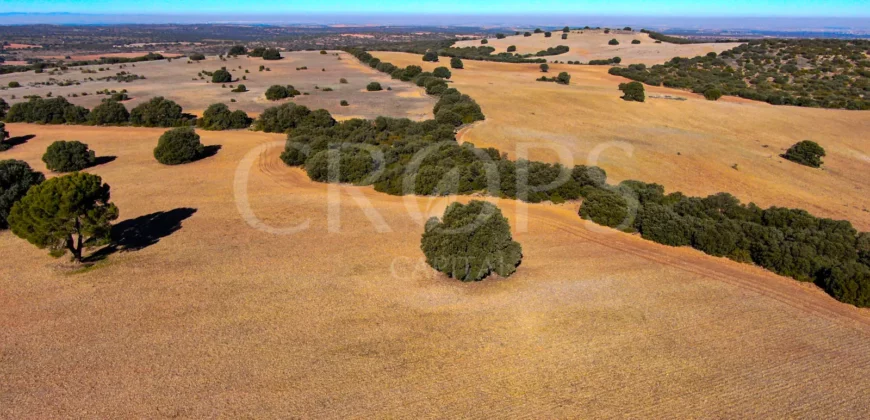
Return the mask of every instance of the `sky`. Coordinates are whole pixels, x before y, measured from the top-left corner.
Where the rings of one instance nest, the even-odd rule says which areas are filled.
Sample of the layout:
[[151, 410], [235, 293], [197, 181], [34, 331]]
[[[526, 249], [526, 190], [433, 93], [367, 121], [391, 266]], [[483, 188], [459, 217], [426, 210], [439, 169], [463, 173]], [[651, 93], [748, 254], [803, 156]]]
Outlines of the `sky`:
[[102, 0], [0, 0], [0, 13], [20, 12], [25, 13], [146, 14], [168, 15], [191, 14], [280, 14], [284, 15], [305, 14], [477, 14], [485, 15], [514, 14], [546, 14], [660, 16], [782, 16], [870, 18], [870, 0], [617, 0], [435, 0], [381, 0], [375, 1], [353, 0], [331, 0], [323, 1], [299, 0], [279, 1], [257, 0], [228, 1], [208, 0], [156, 0], [134, 1]]

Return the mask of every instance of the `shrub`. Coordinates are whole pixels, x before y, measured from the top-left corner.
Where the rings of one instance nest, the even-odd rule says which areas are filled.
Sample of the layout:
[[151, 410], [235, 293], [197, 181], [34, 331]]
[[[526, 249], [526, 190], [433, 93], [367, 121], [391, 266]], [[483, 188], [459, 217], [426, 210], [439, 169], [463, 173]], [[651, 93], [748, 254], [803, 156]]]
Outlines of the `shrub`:
[[382, 90], [382, 86], [377, 82], [371, 82], [366, 86], [367, 91], [380, 91]]
[[636, 40], [636, 39], [631, 41], [631, 44], [636, 45], [641, 43], [640, 40]]
[[8, 83], [8, 87], [11, 88], [17, 88], [21, 87], [20, 83], [16, 81], [11, 81]]
[[125, 124], [129, 121], [130, 115], [124, 105], [112, 99], [104, 101], [90, 112], [88, 116], [89, 123], [95, 125], [116, 125]]
[[571, 76], [566, 72], [560, 72], [555, 81], [556, 83], [560, 84], [569, 85]]
[[130, 123], [135, 126], [156, 127], [171, 127], [180, 125], [185, 123], [186, 119], [181, 107], [173, 101], [158, 96], [134, 108], [130, 113]]
[[273, 101], [284, 99], [289, 97], [293, 97], [300, 94], [300, 92], [290, 85], [286, 86], [276, 85], [271, 85], [267, 90], [265, 94], [266, 99]]
[[526, 32], [523, 33], [523, 36], [526, 37], [530, 37], [531, 35], [531, 33], [526, 31]]
[[496, 36], [497, 39], [504, 39], [506, 36], [502, 33], [497, 33]]
[[488, 44], [488, 39], [485, 38], [481, 40], [480, 43], [484, 45]]
[[243, 84], [239, 84], [236, 88], [232, 89], [232, 92], [240, 93], [247, 92], [247, 89], [245, 85]]
[[446, 67], [441, 66], [434, 69], [433, 74], [433, 76], [438, 78], [449, 79], [452, 75], [449, 69]]
[[312, 111], [304, 106], [291, 103], [286, 103], [276, 107], [267, 108], [256, 121], [254, 125], [254, 129], [266, 132], [287, 132], [288, 130], [305, 127], [311, 129], [316, 129], [332, 127], [336, 122], [326, 110], [320, 110]]
[[590, 220], [598, 224], [610, 227], [630, 226], [630, 214], [627, 200], [620, 194], [616, 192], [599, 188], [589, 188], [587, 187], [579, 214], [583, 219]]
[[120, 102], [125, 101], [130, 99], [128, 95], [125, 91], [121, 91], [123, 92], [112, 93], [109, 99], [115, 101]]
[[551, 32], [547, 31], [548, 32], [544, 32], [544, 36], [547, 38], [551, 37]]
[[340, 106], [349, 106], [349, 104], [347, 100], [341, 100], [340, 102]]
[[626, 101], [630, 101], [645, 102], [645, 93], [644, 88], [642, 84], [638, 82], [630, 82], [628, 83], [621, 83], [618, 88], [623, 92], [623, 96], [621, 98]]
[[165, 165], [175, 165], [182, 164], [194, 161], [204, 153], [204, 148], [200, 141], [200, 137], [192, 127], [179, 127], [167, 131], [159, 138], [157, 147], [154, 150], [154, 156], [157, 161]]
[[14, 204], [22, 198], [32, 186], [42, 183], [45, 179], [44, 174], [32, 170], [30, 166], [25, 162], [20, 160], [0, 160], [0, 229], [8, 229], [7, 218]]
[[823, 164], [821, 158], [825, 156], [825, 151], [818, 143], [808, 140], [804, 140], [791, 146], [782, 157], [788, 160], [807, 166], [818, 168]]
[[48, 99], [36, 98], [32, 98], [26, 102], [20, 102], [13, 105], [6, 116], [6, 122], [20, 122], [50, 124], [81, 124], [86, 122], [89, 111], [85, 108], [71, 104], [64, 97], [57, 97]]
[[223, 69], [219, 69], [212, 73], [212, 83], [227, 83], [232, 81], [232, 77], [231, 73]]
[[204, 112], [202, 118], [197, 119], [197, 126], [206, 130], [216, 130], [239, 129], [247, 128], [251, 124], [251, 120], [243, 110], [231, 111], [225, 104], [217, 103], [209, 106]]
[[188, 57], [190, 60], [197, 61], [205, 60], [205, 55], [201, 53], [191, 53]]
[[262, 57], [265, 60], [279, 60], [282, 58], [280, 53], [277, 49], [273, 48], [269, 48], [264, 51]]
[[348, 83], [347, 79], [343, 78], [340, 78], [339, 83], [342, 84], [346, 84]]
[[34, 186], [13, 206], [8, 218], [8, 223], [13, 233], [41, 249], [49, 248], [51, 256], [59, 257], [70, 250], [74, 261], [81, 262], [83, 249], [105, 243], [110, 239], [111, 222], [118, 218], [118, 208], [110, 202], [110, 188], [99, 176], [86, 173], [74, 173], [69, 175], [53, 178]]
[[247, 52], [245, 46], [241, 45], [236, 45], [232, 47], [231, 47], [227, 54], [229, 56], [236, 56], [245, 55]]
[[428, 51], [423, 55], [422, 59], [423, 61], [432, 62], [438, 62], [439, 58], [437, 52], [433, 51]]
[[454, 202], [446, 209], [442, 219], [432, 218], [426, 223], [425, 230], [421, 240], [421, 248], [429, 265], [450, 277], [465, 281], [480, 281], [494, 272], [503, 277], [507, 277], [514, 273], [522, 260], [522, 246], [512, 239], [509, 223], [498, 208], [491, 203], [474, 200], [465, 205]]
[[515, 45], [512, 45], [507, 47], [507, 52], [515, 52], [517, 48], [516, 47]]
[[327, 55], [327, 51], [323, 50], [321, 50], [320, 53], [322, 55]]
[[621, 44], [615, 39], [611, 39], [608, 43], [609, 45], [613, 45], [613, 46]]
[[709, 88], [704, 91], [703, 96], [708, 100], [715, 101], [719, 99], [723, 96], [722, 92], [718, 89], [714, 88]]
[[566, 40], [568, 38], [568, 34], [567, 33], [563, 33], [561, 36], [562, 41], [563, 40]]
[[464, 67], [462, 60], [458, 57], [452, 57], [450, 62], [451, 68], [456, 69], [463, 69]]
[[70, 172], [82, 170], [92, 165], [95, 161], [95, 153], [88, 149], [88, 145], [77, 141], [54, 141], [47, 149], [42, 158], [48, 169], [55, 172]]
[[540, 66], [541, 73], [542, 72], [548, 72], [549, 68], [549, 65], [546, 63], [542, 63]]

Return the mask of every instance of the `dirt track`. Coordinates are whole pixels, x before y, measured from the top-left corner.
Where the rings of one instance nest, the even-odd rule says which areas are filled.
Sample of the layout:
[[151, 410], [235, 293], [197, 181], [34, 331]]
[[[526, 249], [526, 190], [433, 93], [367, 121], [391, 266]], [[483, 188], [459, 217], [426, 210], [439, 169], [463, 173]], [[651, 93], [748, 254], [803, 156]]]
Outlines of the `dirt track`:
[[[39, 157], [53, 139], [74, 138], [87, 142], [100, 155], [115, 155], [117, 160], [88, 170], [104, 176], [124, 219], [181, 208], [197, 209], [177, 229], [140, 250], [116, 253], [92, 269], [78, 274], [7, 232], [0, 232], [0, 326], [0, 416], [5, 417], [448, 417], [868, 417], [870, 388], [870, 313], [837, 302], [816, 288], [754, 268], [686, 249], [671, 248], [585, 224], [576, 215], [576, 204], [527, 206], [510, 200], [497, 202], [515, 228], [515, 237], [523, 246], [525, 260], [513, 277], [466, 285], [437, 276], [420, 264], [419, 240], [426, 214], [438, 214], [450, 200], [387, 196], [363, 187], [341, 187], [340, 228], [330, 234], [327, 200], [330, 186], [310, 182], [302, 171], [282, 165], [275, 147], [252, 154], [247, 189], [249, 206], [261, 222], [279, 228], [308, 222], [308, 228], [292, 235], [276, 235], [252, 228], [240, 215], [237, 201], [239, 165], [255, 147], [281, 140], [283, 136], [246, 132], [202, 132], [203, 143], [223, 145], [217, 156], [179, 167], [162, 167], [149, 155], [162, 129], [54, 127], [9, 124], [11, 132], [37, 135], [3, 154], [3, 158], [20, 158], [43, 170]], [[368, 219], [373, 210], [386, 222], [386, 230]], [[368, 203], [362, 211], [354, 197]], [[409, 208], [424, 209], [418, 218]]]

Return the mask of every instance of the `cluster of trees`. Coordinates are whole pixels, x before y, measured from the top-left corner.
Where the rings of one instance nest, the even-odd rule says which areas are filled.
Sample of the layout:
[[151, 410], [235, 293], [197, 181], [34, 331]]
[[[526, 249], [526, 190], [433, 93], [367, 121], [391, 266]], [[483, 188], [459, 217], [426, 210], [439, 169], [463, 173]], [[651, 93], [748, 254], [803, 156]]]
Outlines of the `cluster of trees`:
[[241, 45], [233, 45], [235, 46], [231, 47], [227, 53], [227, 56], [238, 56], [245, 55], [247, 54], [247, 50], [245, 46]]
[[336, 122], [328, 111], [324, 110], [320, 110], [312, 111], [307, 107], [289, 102], [276, 107], [267, 108], [254, 123], [254, 129], [259, 131], [281, 133], [287, 132], [291, 130], [304, 127], [310, 129], [324, 129], [334, 126]]
[[819, 168], [823, 163], [821, 158], [826, 155], [825, 151], [818, 143], [808, 140], [804, 140], [791, 146], [782, 157], [788, 160], [807, 166], [815, 168]]
[[275, 48], [257, 47], [248, 52], [248, 57], [260, 57], [266, 60], [280, 60], [281, 58], [280, 51]]
[[188, 55], [188, 58], [193, 61], [201, 61], [206, 59], [205, 54], [195, 52]]
[[427, 221], [421, 241], [421, 248], [429, 265], [450, 277], [465, 281], [480, 281], [494, 272], [502, 277], [507, 277], [514, 273], [522, 260], [522, 246], [513, 240], [508, 221], [496, 206], [488, 202], [473, 200], [466, 205], [456, 202], [447, 207], [441, 220], [433, 217]]
[[64, 69], [70, 67], [91, 65], [112, 64], [120, 64], [162, 60], [166, 58], [159, 53], [149, 53], [145, 55], [137, 57], [102, 57], [96, 60], [59, 61], [55, 62], [38, 61], [28, 65], [0, 65], [0, 74], [6, 74], [29, 71], [42, 72], [48, 68], [59, 68]]
[[216, 103], [209, 106], [204, 112], [202, 117], [196, 120], [197, 127], [207, 130], [217, 130], [240, 129], [249, 127], [253, 120], [242, 110], [230, 111], [226, 104], [220, 103]]
[[[610, 59], [605, 59], [591, 60], [587, 63], [590, 65], [606, 65], [617, 64], [621, 63], [621, 57], [616, 56]], [[573, 64], [570, 61], [569, 64]], [[579, 64], [579, 62], [576, 63]]]
[[86, 108], [69, 103], [64, 97], [56, 97], [47, 99], [37, 98], [32, 98], [25, 102], [20, 102], [11, 106], [6, 116], [6, 122], [20, 122], [50, 124], [83, 124], [87, 122], [89, 112]]
[[287, 98], [291, 98], [295, 96], [302, 94], [291, 85], [281, 86], [283, 85], [272, 85], [266, 90], [265, 95], [266, 100], [275, 101]]
[[870, 61], [865, 52], [870, 49], [870, 41], [863, 40], [809, 39], [766, 39], [751, 41], [720, 54], [710, 53], [689, 59], [676, 57], [664, 64], [648, 67], [642, 64], [631, 65], [626, 68], [611, 68], [610, 73], [651, 85], [685, 89], [701, 94], [714, 90], [723, 94], [767, 102], [771, 104], [858, 110], [870, 110], [868, 94], [870, 87]]
[[570, 81], [571, 76], [566, 72], [560, 72], [557, 77], [549, 78], [545, 76], [539, 77], [541, 78], [536, 79], [537, 81], [550, 82], [555, 82], [559, 84], [568, 85]]
[[6, 120], [10, 122], [21, 122], [47, 124], [129, 125], [151, 127], [172, 127], [193, 124], [195, 116], [183, 113], [181, 107], [173, 101], [160, 97], [155, 97], [148, 101], [139, 105], [128, 112], [124, 105], [114, 98], [123, 99], [123, 97], [112, 97], [105, 100], [92, 110], [71, 104], [64, 97], [48, 98], [32, 98], [26, 102], [15, 103], [9, 110]]
[[628, 83], [622, 83], [618, 85], [619, 90], [623, 92], [623, 96], [621, 98], [626, 101], [630, 101], [645, 102], [645, 92], [644, 88], [642, 84], [638, 82], [630, 82]]
[[727, 193], [719, 193], [703, 198], [686, 196], [681, 193], [664, 194], [664, 188], [660, 185], [628, 180], [616, 186], [602, 185], [581, 190], [584, 200], [580, 213], [582, 217], [603, 225], [640, 233], [643, 238], [671, 246], [690, 246], [711, 255], [725, 257], [738, 261], [754, 263], [777, 273], [803, 281], [813, 281], [838, 300], [858, 306], [870, 306], [870, 233], [860, 233], [848, 222], [815, 217], [803, 210], [774, 207], [763, 209], [751, 203], [747, 205]]
[[558, 55], [566, 53], [569, 51], [569, 47], [564, 45], [557, 45], [559, 46], [547, 48], [546, 50], [541, 50], [534, 55], [540, 57], [545, 56]]

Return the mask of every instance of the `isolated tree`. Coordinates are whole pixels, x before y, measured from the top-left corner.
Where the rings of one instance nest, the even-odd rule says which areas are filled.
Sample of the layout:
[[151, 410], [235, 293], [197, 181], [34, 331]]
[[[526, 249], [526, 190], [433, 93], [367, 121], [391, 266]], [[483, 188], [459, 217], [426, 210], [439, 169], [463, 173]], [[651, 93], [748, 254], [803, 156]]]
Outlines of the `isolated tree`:
[[377, 82], [371, 82], [366, 86], [367, 91], [380, 91], [382, 90], [382, 86]]
[[247, 92], [247, 89], [245, 85], [243, 84], [239, 84], [231, 91], [233, 92], [240, 93]]
[[81, 262], [83, 249], [104, 244], [110, 239], [111, 224], [118, 216], [118, 208], [110, 202], [110, 188], [99, 176], [86, 173], [74, 173], [69, 175], [53, 178], [32, 187], [21, 200], [13, 206], [7, 221], [13, 233], [41, 249], [49, 249], [52, 256], [59, 257], [70, 251], [74, 261]]
[[506, 37], [505, 34], [501, 33], [497, 33], [496, 36], [497, 39], [504, 39]]
[[205, 60], [205, 55], [201, 53], [194, 52], [189, 55], [188, 58], [193, 61], [198, 61]]
[[130, 115], [125, 106], [119, 102], [109, 99], [111, 100], [106, 100], [92, 109], [88, 116], [88, 123], [95, 125], [115, 125], [126, 124], [129, 120]]
[[548, 38], [552, 36], [552, 33], [548, 31], [544, 33], [544, 36]]
[[196, 134], [194, 129], [190, 127], [181, 127], [167, 131], [159, 138], [157, 147], [154, 150], [155, 159], [159, 162], [166, 165], [175, 165], [182, 164], [194, 161], [203, 154], [204, 148], [200, 141], [200, 136]]
[[703, 94], [706, 99], [708, 100], [715, 101], [719, 99], [723, 96], [722, 92], [718, 89], [713, 87], [706, 89]]
[[645, 102], [645, 93], [643, 85], [639, 82], [630, 82], [628, 83], [621, 83], [619, 86], [619, 90], [623, 92], [623, 96], [621, 98], [626, 101], [630, 101]]
[[566, 40], [568, 38], [568, 34], [567, 33], [563, 33], [561, 36], [562, 41], [563, 40]]
[[559, 84], [569, 85], [570, 81], [571, 76], [566, 72], [560, 72], [558, 76], [556, 77], [555, 82]]
[[20, 83], [16, 81], [10, 81], [7, 86], [10, 88], [17, 88], [21, 87]]
[[482, 39], [480, 43], [486, 45], [484, 44], [488, 44], [488, 39], [484, 38], [485, 39]]
[[264, 51], [262, 56], [264, 60], [279, 60], [282, 58], [280, 53], [277, 49], [273, 48], [269, 48]]
[[612, 39], [607, 43], [610, 45], [618, 45], [620, 44], [618, 40], [614, 39]]
[[567, 33], [570, 32], [570, 28], [567, 26], [565, 26], [562, 30], [563, 33]]
[[446, 67], [441, 66], [434, 69], [433, 74], [434, 77], [445, 79], [449, 79], [453, 75], [452, 74], [448, 68]]
[[452, 57], [450, 62], [451, 68], [456, 69], [463, 69], [464, 67], [462, 60], [458, 57]]
[[529, 32], [524, 32], [523, 35], [525, 37], [530, 37], [531, 35], [531, 33]]
[[540, 66], [541, 73], [542, 72], [548, 72], [549, 68], [549, 65], [546, 63], [542, 63]]
[[340, 106], [349, 106], [349, 104], [347, 100], [341, 100], [340, 102]]
[[823, 164], [822, 159], [826, 154], [824, 149], [816, 142], [808, 140], [804, 140], [791, 146], [782, 157], [788, 160], [807, 166], [818, 168]]
[[423, 61], [432, 62], [438, 62], [439, 60], [437, 52], [433, 51], [430, 50], [425, 53], [422, 58]]
[[231, 73], [224, 69], [220, 69], [215, 71], [212, 75], [212, 83], [228, 83], [232, 81], [232, 77]]
[[512, 239], [509, 223], [496, 206], [488, 202], [473, 200], [466, 205], [456, 202], [447, 207], [441, 221], [432, 217], [426, 224], [421, 243], [421, 248], [429, 265], [448, 276], [464, 281], [480, 281], [494, 272], [503, 277], [507, 277], [514, 273], [522, 260], [522, 246]]
[[515, 52], [517, 48], [516, 47], [515, 45], [512, 45], [507, 47], [507, 52]]
[[247, 52], [245, 46], [241, 45], [236, 45], [232, 47], [231, 47], [227, 54], [229, 56], [238, 56], [245, 55]]
[[135, 126], [156, 127], [170, 127], [178, 125], [184, 121], [184, 117], [181, 106], [170, 100], [160, 97], [156, 97], [146, 102], [141, 104], [130, 111], [130, 123]]
[[77, 141], [54, 141], [47, 149], [42, 159], [48, 169], [55, 172], [70, 172], [82, 170], [94, 164], [95, 160], [95, 152], [89, 149], [87, 144]]
[[538, 34], [539, 33], [543, 32], [542, 29], [538, 28], [537, 27], [534, 31], [534, 33]]
[[20, 160], [0, 160], [0, 229], [8, 229], [7, 218], [14, 204], [22, 198], [32, 186], [42, 183], [46, 179], [42, 173], [32, 170], [30, 166], [25, 162]]

